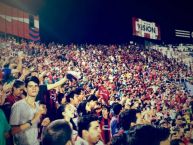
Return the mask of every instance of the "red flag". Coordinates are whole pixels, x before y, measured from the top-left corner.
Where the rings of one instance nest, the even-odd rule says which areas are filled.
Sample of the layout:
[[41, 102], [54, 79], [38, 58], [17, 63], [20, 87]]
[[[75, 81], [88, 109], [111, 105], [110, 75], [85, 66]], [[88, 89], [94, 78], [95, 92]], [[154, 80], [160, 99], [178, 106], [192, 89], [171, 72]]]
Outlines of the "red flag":
[[110, 95], [108, 91], [104, 86], [100, 86], [99, 89], [99, 96], [104, 100], [107, 105], [108, 105], [109, 95]]

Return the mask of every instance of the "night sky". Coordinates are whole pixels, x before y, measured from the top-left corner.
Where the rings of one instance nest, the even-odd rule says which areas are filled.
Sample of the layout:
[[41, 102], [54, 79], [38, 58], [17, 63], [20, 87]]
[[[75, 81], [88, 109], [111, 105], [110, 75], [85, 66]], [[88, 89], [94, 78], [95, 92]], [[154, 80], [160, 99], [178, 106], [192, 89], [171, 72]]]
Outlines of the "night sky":
[[7, 0], [2, 0], [8, 3], [27, 11], [31, 13], [38, 14], [40, 18], [40, 30], [41, 40], [44, 42], [49, 42], [53, 41], [61, 43], [101, 43], [105, 44], [120, 43], [127, 43], [133, 39], [132, 34], [132, 29], [131, 20], [132, 16], [144, 19], [144, 20], [157, 22], [160, 26], [161, 30], [161, 35], [162, 41], [167, 42], [172, 42], [174, 43], [180, 39], [174, 39], [174, 29], [193, 30], [193, 4], [189, 1], [184, 0], [180, 2], [168, 0], [153, 0], [137, 0], [133, 1], [129, 0]]

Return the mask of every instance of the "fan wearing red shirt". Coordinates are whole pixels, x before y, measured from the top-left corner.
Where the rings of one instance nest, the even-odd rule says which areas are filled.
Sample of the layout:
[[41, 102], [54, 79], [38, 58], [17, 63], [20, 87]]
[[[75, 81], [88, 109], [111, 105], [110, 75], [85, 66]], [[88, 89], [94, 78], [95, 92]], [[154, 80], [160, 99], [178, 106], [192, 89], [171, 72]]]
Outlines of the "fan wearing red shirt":
[[13, 85], [12, 91], [10, 95], [8, 96], [7, 97], [5, 100], [3, 107], [3, 109], [6, 115], [6, 118], [9, 120], [11, 108], [14, 103], [20, 100], [24, 97], [23, 94], [24, 86], [24, 82], [20, 80], [16, 80]]

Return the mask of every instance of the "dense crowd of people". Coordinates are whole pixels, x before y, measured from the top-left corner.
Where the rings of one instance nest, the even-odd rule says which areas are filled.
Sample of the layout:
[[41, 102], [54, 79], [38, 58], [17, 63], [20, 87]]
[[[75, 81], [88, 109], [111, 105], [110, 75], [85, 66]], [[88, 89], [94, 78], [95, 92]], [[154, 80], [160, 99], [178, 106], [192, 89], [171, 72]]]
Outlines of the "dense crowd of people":
[[193, 117], [192, 115], [193, 103], [192, 97], [183, 84], [186, 79], [193, 76], [193, 72], [192, 68], [175, 59], [171, 58], [152, 48], [147, 48], [136, 45], [65, 45], [51, 43], [48, 45], [31, 42], [28, 43], [24, 41], [18, 43], [13, 39], [0, 39], [0, 117], [0, 145], [10, 144], [21, 145], [60, 145], [69, 144], [80, 145], [167, 145], [189, 145], [193, 144]]

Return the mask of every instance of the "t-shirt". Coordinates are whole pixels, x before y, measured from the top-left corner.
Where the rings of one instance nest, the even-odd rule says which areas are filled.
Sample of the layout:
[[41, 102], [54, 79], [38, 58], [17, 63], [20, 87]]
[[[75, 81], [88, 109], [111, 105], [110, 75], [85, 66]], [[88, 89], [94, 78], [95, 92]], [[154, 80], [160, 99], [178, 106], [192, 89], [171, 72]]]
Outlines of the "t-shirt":
[[3, 78], [3, 73], [1, 69], [0, 70], [0, 82]]
[[[13, 125], [20, 125], [25, 123], [30, 120], [32, 120], [35, 114], [38, 110], [39, 106], [37, 102], [36, 103], [36, 108], [33, 108], [29, 106], [25, 100], [26, 99], [22, 99], [14, 104], [11, 109], [10, 124]], [[34, 124], [29, 128], [24, 131], [21, 132], [14, 135], [14, 144], [17, 145], [39, 145], [38, 136], [38, 126], [37, 128], [38, 122], [35, 124]]]
[[80, 137], [78, 136], [76, 136], [74, 140], [74, 145], [89, 145], [89, 143]]
[[6, 142], [4, 134], [7, 132], [9, 132], [10, 128], [11, 129], [10, 125], [9, 125], [7, 120], [5, 116], [3, 111], [0, 109], [0, 145], [6, 145]]
[[7, 96], [7, 99], [6, 97], [5, 102], [3, 106], [3, 110], [8, 121], [9, 119], [10, 121], [10, 118], [11, 108], [14, 103], [22, 99], [22, 97], [18, 96], [19, 97], [15, 97], [13, 94], [9, 94], [11, 95]]
[[114, 116], [113, 116], [110, 122], [111, 135], [113, 136], [114, 135], [118, 132], [118, 118]]
[[107, 144], [110, 140], [110, 136], [111, 138], [110, 133], [110, 119], [108, 119], [110, 118], [106, 119], [101, 116], [100, 119], [100, 124], [101, 132], [101, 136], [102, 138], [104, 143]]
[[[82, 138], [78, 136], [76, 136], [74, 140], [74, 145], [89, 145], [89, 143], [85, 140]], [[104, 145], [103, 142], [99, 140], [95, 145]]]

